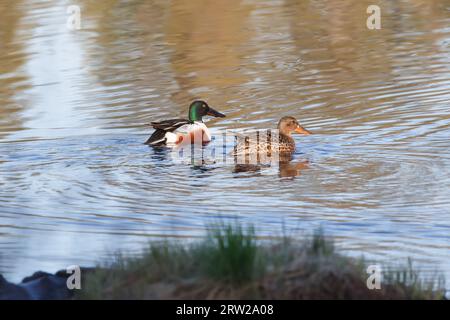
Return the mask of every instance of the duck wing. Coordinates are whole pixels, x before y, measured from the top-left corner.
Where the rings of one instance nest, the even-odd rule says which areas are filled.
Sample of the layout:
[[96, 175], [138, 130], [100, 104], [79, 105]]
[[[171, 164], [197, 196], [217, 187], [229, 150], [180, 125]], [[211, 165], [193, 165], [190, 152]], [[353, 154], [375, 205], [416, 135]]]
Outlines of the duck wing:
[[191, 123], [191, 121], [186, 119], [171, 119], [169, 120], [165, 120], [158, 122], [151, 122], [151, 125], [153, 128], [163, 130], [167, 132], [172, 132], [182, 126]]
[[262, 136], [259, 131], [251, 131], [244, 134], [238, 133], [234, 133], [235, 139], [235, 145], [231, 154], [235, 156], [238, 155], [261, 154], [264, 153], [272, 152], [271, 135], [270, 129], [265, 132], [262, 132]]
[[165, 120], [157, 122], [151, 122], [150, 126], [151, 125], [155, 130], [153, 133], [145, 143], [145, 144], [157, 146], [158, 145], [164, 145], [166, 142], [166, 132], [172, 132], [184, 125], [192, 123], [191, 121], [186, 119], [171, 119], [169, 120]]

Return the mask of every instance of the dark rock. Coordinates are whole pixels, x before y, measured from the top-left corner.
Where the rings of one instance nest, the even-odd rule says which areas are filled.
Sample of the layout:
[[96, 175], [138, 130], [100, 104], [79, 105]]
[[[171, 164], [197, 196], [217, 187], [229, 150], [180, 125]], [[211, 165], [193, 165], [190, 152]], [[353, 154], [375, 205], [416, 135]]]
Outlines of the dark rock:
[[60, 300], [67, 299], [71, 298], [72, 294], [71, 290], [67, 289], [66, 278], [61, 277], [54, 275], [43, 273], [41, 273], [39, 277], [35, 274], [28, 279], [20, 284], [18, 285], [26, 290], [33, 301], [34, 300]]
[[25, 283], [36, 280], [37, 279], [47, 276], [51, 276], [51, 274], [49, 273], [44, 272], [40, 271], [38, 271], [33, 274], [33, 275], [23, 278], [22, 282], [20, 283]]
[[[67, 280], [71, 275], [65, 270], [60, 270], [54, 274], [51, 274], [46, 272], [38, 271], [32, 275], [24, 278], [20, 284], [15, 284], [8, 282], [0, 273], [0, 300], [60, 300], [72, 298], [74, 291], [67, 288]], [[94, 268], [81, 268], [81, 274], [85, 275], [98, 269]]]
[[66, 282], [70, 274], [66, 274], [65, 270], [56, 273], [55, 275], [40, 271], [36, 272], [32, 275], [24, 278], [20, 284], [13, 284], [9, 282], [0, 274], [0, 300], [55, 300], [70, 299], [73, 295], [73, 291], [68, 289]]
[[0, 277], [0, 300], [26, 300], [30, 299], [30, 297], [25, 289], [13, 284], [8, 282], [1, 274]]

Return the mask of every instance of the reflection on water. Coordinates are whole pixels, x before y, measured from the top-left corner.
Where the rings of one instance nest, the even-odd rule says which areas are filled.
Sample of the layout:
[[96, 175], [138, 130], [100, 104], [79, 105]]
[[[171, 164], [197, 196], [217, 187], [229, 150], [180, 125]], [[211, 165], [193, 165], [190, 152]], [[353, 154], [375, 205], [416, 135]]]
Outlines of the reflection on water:
[[[301, 162], [302, 161], [297, 162], [293, 162], [287, 161], [289, 162], [279, 162], [278, 165], [279, 177], [286, 178], [293, 178], [300, 175], [302, 171], [308, 168], [309, 161]], [[233, 172], [236, 173], [253, 173], [260, 174], [263, 169], [269, 167], [262, 164], [258, 165], [252, 164], [235, 164]]]
[[[283, 227], [305, 234], [320, 226], [337, 239], [337, 245], [356, 255], [363, 253], [378, 260], [411, 257], [426, 268], [441, 268], [450, 279], [450, 158], [449, 154], [450, 114], [450, 4], [449, 0], [380, 1], [383, 29], [375, 31], [366, 29], [366, 9], [371, 1], [213, 1], [81, 1], [82, 29], [76, 32], [66, 29], [66, 3], [58, 1], [1, 1], [0, 47], [0, 269], [13, 281], [38, 269], [53, 271], [71, 264], [91, 265], [118, 250], [137, 252], [150, 238], [171, 237], [193, 238], [203, 234], [205, 224], [237, 216], [242, 222], [253, 222], [263, 235], [277, 235]], [[214, 159], [210, 144], [203, 149], [206, 158], [200, 163], [175, 161], [169, 149], [154, 149], [142, 144], [151, 132], [146, 125], [149, 121], [185, 117], [188, 103], [201, 97], [227, 115], [225, 119], [211, 119], [208, 124], [214, 136], [225, 130], [274, 128], [280, 116], [293, 115], [315, 135], [296, 138], [298, 149], [290, 161], [245, 167]], [[216, 149], [216, 157], [225, 153]]]
[[306, 161], [286, 162], [280, 162], [279, 172], [279, 176], [284, 178], [291, 177], [299, 176], [303, 170], [305, 170], [310, 167], [309, 166], [309, 161], [305, 160]]

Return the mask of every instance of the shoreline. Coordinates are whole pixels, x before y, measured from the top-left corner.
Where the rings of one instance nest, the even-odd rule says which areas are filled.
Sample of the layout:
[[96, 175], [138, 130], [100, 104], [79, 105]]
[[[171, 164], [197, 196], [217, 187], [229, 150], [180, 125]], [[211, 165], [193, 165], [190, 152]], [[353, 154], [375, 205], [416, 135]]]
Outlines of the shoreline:
[[336, 251], [332, 240], [325, 237], [319, 229], [311, 236], [300, 240], [286, 237], [281, 240], [258, 241], [253, 227], [244, 228], [238, 225], [218, 225], [210, 228], [204, 239], [188, 245], [173, 241], [149, 242], [149, 248], [136, 257], [129, 257], [118, 254], [114, 262], [90, 268], [80, 268], [79, 290], [73, 287], [73, 276], [64, 269], [53, 274], [39, 271], [16, 284], [9, 282], [0, 274], [0, 300], [54, 300], [81, 299], [94, 300], [127, 299], [173, 300], [208, 299], [254, 300], [305, 299], [445, 299], [448, 295], [443, 274], [433, 278], [424, 277], [413, 265], [411, 260], [404, 266], [369, 265], [363, 258], [357, 259], [346, 256]]

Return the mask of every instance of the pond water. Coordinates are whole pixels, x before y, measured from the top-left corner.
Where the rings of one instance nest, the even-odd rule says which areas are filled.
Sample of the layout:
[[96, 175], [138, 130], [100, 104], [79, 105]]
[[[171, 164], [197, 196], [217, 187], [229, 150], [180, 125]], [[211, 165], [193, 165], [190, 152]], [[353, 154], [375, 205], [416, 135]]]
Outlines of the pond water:
[[[0, 1], [0, 271], [13, 282], [37, 270], [54, 271], [73, 264], [92, 265], [119, 250], [128, 253], [139, 252], [151, 239], [174, 238], [194, 239], [204, 234], [207, 225], [224, 220], [252, 223], [263, 237], [275, 237], [286, 231], [299, 237], [321, 227], [336, 240], [337, 246], [350, 255], [363, 255], [382, 261], [405, 261], [408, 256], [425, 270], [442, 270], [450, 279], [450, 0], [378, 1], [381, 11], [381, 30], [369, 30], [366, 25], [368, 1], [285, 1], [227, 0], [210, 2], [197, 0], [115, 1], [77, 1], [81, 8], [81, 30], [72, 30], [67, 27], [69, 1]], [[297, 150], [291, 163], [241, 171], [230, 162], [212, 161], [196, 164], [176, 160], [168, 149], [156, 150], [142, 144], [153, 130], [146, 124], [155, 120], [186, 117], [189, 102], [200, 97], [228, 116], [206, 122], [217, 137], [225, 130], [274, 128], [282, 115], [293, 115], [314, 135], [296, 136]], [[204, 149], [210, 155], [211, 145]]]

